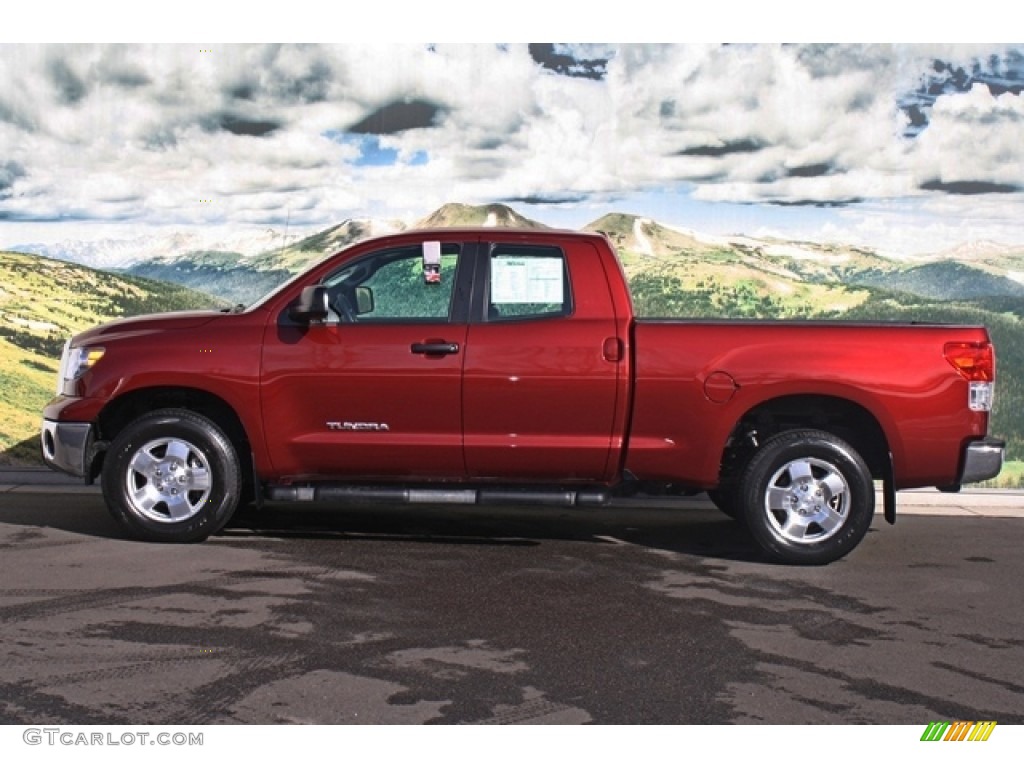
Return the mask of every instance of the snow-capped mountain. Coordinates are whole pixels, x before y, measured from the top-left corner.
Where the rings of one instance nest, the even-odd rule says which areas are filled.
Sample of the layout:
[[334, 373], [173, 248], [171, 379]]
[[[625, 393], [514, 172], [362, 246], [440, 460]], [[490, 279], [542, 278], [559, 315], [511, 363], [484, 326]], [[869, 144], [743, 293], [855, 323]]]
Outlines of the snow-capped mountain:
[[[765, 275], [795, 282], [861, 282], [866, 285], [906, 290], [931, 297], [947, 297], [954, 294], [1018, 296], [1024, 279], [1024, 249], [985, 241], [968, 242], [952, 250], [929, 256], [895, 258], [854, 246], [741, 235], [713, 235], [663, 224], [649, 217], [623, 213], [608, 213], [582, 229], [605, 233], [617, 248], [629, 270], [644, 269], [643, 262], [706, 263], [732, 275], [732, 279], [761, 280]], [[180, 232], [120, 240], [70, 241], [12, 247], [17, 250], [106, 269], [115, 269], [146, 277], [175, 282], [234, 301], [247, 302], [316, 261], [361, 240], [414, 227], [483, 227], [548, 228], [544, 223], [530, 219], [503, 204], [475, 205], [449, 203], [415, 222], [366, 218], [352, 219], [303, 236], [268, 229], [217, 236]], [[938, 269], [939, 264], [963, 266], [956, 274]]]
[[205, 235], [198, 232], [174, 232], [156, 235], [146, 235], [125, 239], [105, 239], [92, 241], [66, 240], [50, 243], [34, 243], [10, 245], [3, 250], [28, 253], [80, 264], [99, 269], [125, 269], [136, 264], [157, 259], [173, 259], [182, 255], [199, 251], [212, 251], [243, 254], [255, 254], [285, 245], [283, 233], [270, 229], [264, 229], [227, 236]]
[[416, 223], [417, 228], [474, 226], [548, 229], [547, 225], [524, 216], [508, 206], [501, 204], [493, 204], [476, 206], [457, 203], [448, 203]]

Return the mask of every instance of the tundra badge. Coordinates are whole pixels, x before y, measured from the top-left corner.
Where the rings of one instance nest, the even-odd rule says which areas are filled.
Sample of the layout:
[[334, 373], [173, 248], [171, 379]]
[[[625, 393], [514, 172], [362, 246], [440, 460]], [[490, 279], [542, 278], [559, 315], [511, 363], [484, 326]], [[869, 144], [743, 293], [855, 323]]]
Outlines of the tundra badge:
[[388, 423], [364, 422], [356, 422], [346, 421], [342, 422], [334, 421], [330, 421], [325, 423], [329, 430], [338, 431], [376, 431], [385, 432], [390, 430]]

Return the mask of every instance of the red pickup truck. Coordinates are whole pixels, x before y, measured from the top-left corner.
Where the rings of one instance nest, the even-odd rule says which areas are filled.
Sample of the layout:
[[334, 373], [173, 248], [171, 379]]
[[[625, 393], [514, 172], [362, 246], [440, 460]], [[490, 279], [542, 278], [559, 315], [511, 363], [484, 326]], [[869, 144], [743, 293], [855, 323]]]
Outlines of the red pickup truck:
[[706, 491], [723, 511], [743, 521], [770, 558], [789, 563], [825, 563], [848, 554], [867, 532], [875, 507], [875, 480], [881, 480], [886, 518], [894, 522], [896, 489], [930, 486], [949, 490], [999, 474], [1004, 443], [986, 436], [993, 391], [994, 352], [985, 328], [963, 326], [637, 320], [616, 254], [605, 236], [575, 232], [468, 229], [409, 232], [359, 243], [318, 264], [248, 308], [121, 319], [69, 339], [61, 364], [58, 396], [45, 407], [41, 448], [48, 465], [91, 481], [99, 476], [110, 512], [135, 536], [156, 541], [200, 541], [223, 527], [241, 502], [264, 500], [585, 505], [652, 488], [683, 493]]

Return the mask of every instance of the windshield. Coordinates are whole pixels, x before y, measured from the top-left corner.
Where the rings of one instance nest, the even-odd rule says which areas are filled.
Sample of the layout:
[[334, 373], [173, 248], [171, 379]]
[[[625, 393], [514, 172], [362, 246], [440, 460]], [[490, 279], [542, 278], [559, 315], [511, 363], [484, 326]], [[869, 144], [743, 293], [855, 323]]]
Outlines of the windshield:
[[308, 273], [314, 268], [336, 254], [333, 252], [304, 267], [301, 271], [284, 282], [276, 286], [257, 300], [248, 305], [236, 305], [231, 312], [239, 312], [254, 309], [259, 307], [283, 290], [300, 282], [307, 277]]

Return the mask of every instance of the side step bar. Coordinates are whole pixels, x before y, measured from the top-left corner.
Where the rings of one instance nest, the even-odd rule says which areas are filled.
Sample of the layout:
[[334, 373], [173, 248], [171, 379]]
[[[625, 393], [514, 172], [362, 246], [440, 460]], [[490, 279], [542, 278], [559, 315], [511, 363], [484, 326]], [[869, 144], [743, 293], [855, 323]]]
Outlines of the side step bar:
[[608, 503], [612, 493], [606, 489], [589, 490], [490, 488], [445, 489], [384, 486], [354, 486], [340, 485], [286, 486], [272, 485], [265, 488], [264, 499], [268, 501], [295, 502], [370, 503], [490, 505], [533, 505], [569, 507], [576, 506], [600, 506]]

